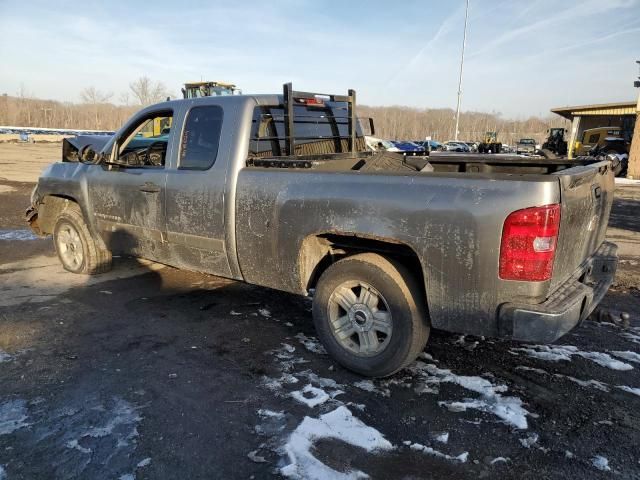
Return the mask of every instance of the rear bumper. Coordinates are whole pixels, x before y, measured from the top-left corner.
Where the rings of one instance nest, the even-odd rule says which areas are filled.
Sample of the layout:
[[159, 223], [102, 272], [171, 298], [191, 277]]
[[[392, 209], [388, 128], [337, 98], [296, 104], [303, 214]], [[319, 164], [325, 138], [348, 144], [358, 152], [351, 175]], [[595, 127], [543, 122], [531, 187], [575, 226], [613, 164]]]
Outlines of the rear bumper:
[[543, 303], [534, 305], [511, 303], [503, 304], [499, 311], [499, 330], [501, 336], [523, 341], [550, 343], [567, 333], [591, 314], [606, 293], [614, 278], [618, 260], [616, 244], [604, 242], [596, 252], [560, 287]]

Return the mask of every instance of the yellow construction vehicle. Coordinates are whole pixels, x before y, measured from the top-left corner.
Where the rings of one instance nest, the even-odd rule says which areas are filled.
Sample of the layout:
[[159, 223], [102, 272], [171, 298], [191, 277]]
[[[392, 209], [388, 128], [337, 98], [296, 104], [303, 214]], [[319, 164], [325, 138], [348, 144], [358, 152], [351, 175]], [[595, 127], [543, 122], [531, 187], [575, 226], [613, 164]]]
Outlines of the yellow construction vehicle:
[[482, 142], [478, 146], [478, 153], [491, 153], [495, 154], [497, 153], [501, 153], [502, 147], [502, 143], [497, 141], [497, 132], [486, 132], [485, 136]]
[[[577, 156], [588, 155], [591, 150], [595, 148], [603, 148], [609, 143], [615, 143], [610, 141], [613, 139], [623, 139], [621, 127], [615, 126], [611, 126], [607, 127], [601, 127], [588, 129], [583, 132], [581, 140], [576, 140], [574, 148], [574, 155]], [[612, 150], [616, 150], [616, 153], [624, 153], [622, 152], [617, 152], [617, 148], [612, 148]]]
[[[215, 81], [201, 81], [199, 82], [191, 82], [185, 83], [182, 89], [183, 98], [197, 98], [210, 96], [233, 95], [242, 94], [241, 90], [237, 88], [235, 84]], [[168, 134], [171, 126], [171, 118], [162, 118], [156, 117], [139, 132], [143, 137], [156, 137]]]
[[185, 83], [182, 89], [183, 96], [185, 99], [190, 98], [195, 98], [211, 96], [234, 95], [243, 93], [237, 88], [235, 84], [215, 81], [201, 81], [199, 82], [195, 82]]

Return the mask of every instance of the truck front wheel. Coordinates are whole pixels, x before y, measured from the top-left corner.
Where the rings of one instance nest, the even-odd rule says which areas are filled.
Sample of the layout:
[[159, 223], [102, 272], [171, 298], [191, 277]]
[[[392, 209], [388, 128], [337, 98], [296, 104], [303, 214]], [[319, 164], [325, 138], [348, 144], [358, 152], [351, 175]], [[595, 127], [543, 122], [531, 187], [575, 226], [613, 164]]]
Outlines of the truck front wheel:
[[76, 204], [72, 204], [63, 210], [58, 217], [53, 232], [54, 245], [59, 259], [63, 267], [69, 272], [83, 274], [94, 274], [106, 272], [111, 268], [112, 257], [110, 252], [103, 244], [101, 240], [94, 239], [87, 226], [80, 210]]
[[313, 304], [314, 323], [320, 339], [328, 352], [344, 367], [365, 376], [380, 377], [391, 375], [411, 363], [425, 347], [430, 331], [426, 311], [426, 304], [422, 290], [412, 274], [402, 264], [376, 254], [366, 253], [345, 258], [331, 265], [321, 276], [316, 287]]

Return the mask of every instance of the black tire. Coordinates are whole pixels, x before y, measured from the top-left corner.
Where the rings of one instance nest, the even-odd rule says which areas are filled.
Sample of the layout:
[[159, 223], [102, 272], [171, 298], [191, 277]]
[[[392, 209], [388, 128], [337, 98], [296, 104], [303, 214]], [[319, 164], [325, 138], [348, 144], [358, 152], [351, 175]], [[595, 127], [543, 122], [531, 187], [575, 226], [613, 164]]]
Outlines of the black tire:
[[[108, 250], [101, 239], [95, 239], [92, 235], [88, 228], [78, 205], [71, 202], [59, 215], [54, 228], [53, 235], [54, 245], [59, 259], [64, 269], [73, 273], [93, 275], [106, 272], [111, 269], [112, 257], [110, 250]], [[74, 263], [69, 261], [67, 256], [64, 251], [65, 247], [61, 237], [71, 231], [76, 231], [79, 239], [79, 244], [76, 248], [81, 248], [81, 261]]]
[[[345, 258], [331, 265], [322, 275], [317, 284], [313, 304], [313, 317], [316, 330], [321, 341], [330, 355], [339, 363], [346, 368], [362, 375], [373, 377], [382, 377], [389, 376], [413, 362], [426, 345], [430, 330], [423, 290], [414, 277], [405, 267], [397, 262], [373, 253], [364, 253]], [[330, 324], [330, 300], [335, 291], [347, 282], [365, 282], [381, 294], [391, 314], [392, 329], [386, 346], [377, 354], [366, 356], [358, 355], [339, 343]]]

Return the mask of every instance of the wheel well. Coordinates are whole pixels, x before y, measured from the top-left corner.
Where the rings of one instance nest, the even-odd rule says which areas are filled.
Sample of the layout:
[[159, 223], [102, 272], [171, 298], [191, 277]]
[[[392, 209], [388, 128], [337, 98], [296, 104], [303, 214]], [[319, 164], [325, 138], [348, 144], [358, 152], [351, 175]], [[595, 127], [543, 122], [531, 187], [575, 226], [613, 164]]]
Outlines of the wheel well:
[[53, 233], [53, 229], [56, 221], [61, 212], [67, 208], [72, 204], [78, 205], [75, 199], [71, 197], [63, 195], [51, 194], [44, 197], [38, 209], [38, 226], [43, 234], [49, 234]]
[[421, 263], [418, 256], [412, 248], [405, 244], [382, 239], [351, 235], [328, 233], [308, 237], [303, 243], [300, 256], [301, 274], [301, 280], [306, 291], [315, 288], [318, 280], [322, 274], [330, 265], [343, 258], [362, 253], [377, 253], [385, 257], [396, 260], [408, 269], [422, 288], [424, 294], [424, 278]]

